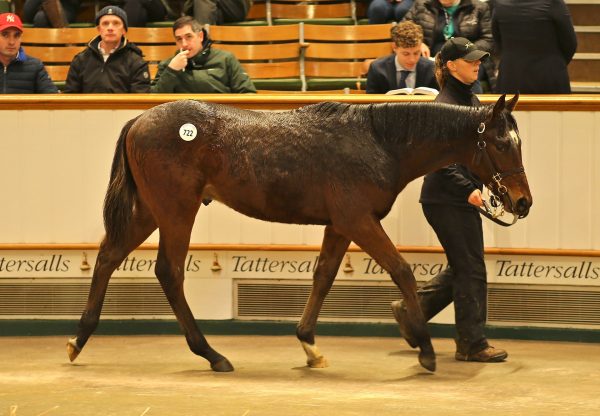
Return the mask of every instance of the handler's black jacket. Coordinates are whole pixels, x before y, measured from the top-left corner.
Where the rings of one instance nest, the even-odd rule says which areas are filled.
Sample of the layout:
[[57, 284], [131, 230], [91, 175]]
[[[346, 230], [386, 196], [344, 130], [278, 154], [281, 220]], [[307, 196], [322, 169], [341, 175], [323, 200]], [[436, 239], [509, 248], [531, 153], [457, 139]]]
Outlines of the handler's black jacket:
[[134, 43], [129, 43], [124, 36], [116, 51], [109, 56], [105, 63], [99, 48], [100, 35], [89, 42], [86, 49], [74, 57], [69, 70], [64, 92], [69, 93], [150, 93], [150, 79], [147, 62], [143, 60], [141, 51]]
[[[453, 164], [425, 176], [421, 192], [420, 201], [423, 204], [442, 204], [465, 207], [469, 207], [475, 209], [472, 205], [468, 203], [468, 196], [476, 189], [482, 189], [482, 183], [464, 166], [457, 164]], [[435, 100], [437, 102], [475, 107], [481, 105], [480, 100], [471, 92], [471, 85], [464, 84], [452, 76], [449, 76], [445, 86], [441, 89], [440, 93]]]

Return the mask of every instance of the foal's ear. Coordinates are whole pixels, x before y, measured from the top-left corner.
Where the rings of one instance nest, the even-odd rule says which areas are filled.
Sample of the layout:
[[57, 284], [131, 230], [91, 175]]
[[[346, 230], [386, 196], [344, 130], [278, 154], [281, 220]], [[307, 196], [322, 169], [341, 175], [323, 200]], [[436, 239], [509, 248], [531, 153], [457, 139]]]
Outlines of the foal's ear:
[[505, 108], [506, 104], [505, 100], [506, 98], [506, 94], [502, 94], [494, 106], [493, 110], [492, 115], [493, 118], [497, 117]]
[[518, 101], [519, 97], [519, 93], [518, 92], [512, 97], [514, 98], [510, 99], [506, 105], [506, 109], [510, 112], [512, 112], [514, 109]]

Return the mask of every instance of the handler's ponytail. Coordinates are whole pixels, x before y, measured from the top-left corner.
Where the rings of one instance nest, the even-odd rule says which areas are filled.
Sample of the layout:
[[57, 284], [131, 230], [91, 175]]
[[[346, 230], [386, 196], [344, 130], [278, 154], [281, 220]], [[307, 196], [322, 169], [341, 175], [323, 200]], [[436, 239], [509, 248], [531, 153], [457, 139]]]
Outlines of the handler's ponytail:
[[442, 61], [440, 52], [435, 56], [435, 74], [436, 80], [440, 88], [440, 89], [444, 88], [447, 80], [450, 75], [449, 71], [446, 65]]

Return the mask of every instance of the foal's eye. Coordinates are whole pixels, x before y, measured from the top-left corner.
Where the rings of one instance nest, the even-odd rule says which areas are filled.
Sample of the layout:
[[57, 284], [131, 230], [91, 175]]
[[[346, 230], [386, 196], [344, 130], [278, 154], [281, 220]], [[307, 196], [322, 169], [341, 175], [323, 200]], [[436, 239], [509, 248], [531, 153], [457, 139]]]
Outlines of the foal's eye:
[[510, 145], [511, 144], [507, 141], [497, 141], [495, 144], [496, 147], [499, 152], [505, 152], [509, 149]]

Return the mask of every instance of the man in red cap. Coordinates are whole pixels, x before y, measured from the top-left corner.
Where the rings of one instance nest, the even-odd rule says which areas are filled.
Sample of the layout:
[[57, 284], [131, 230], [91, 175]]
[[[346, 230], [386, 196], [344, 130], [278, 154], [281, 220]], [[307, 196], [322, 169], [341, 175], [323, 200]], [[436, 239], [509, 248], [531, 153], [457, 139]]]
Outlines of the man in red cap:
[[2, 13], [0, 19], [0, 93], [9, 94], [54, 93], [59, 92], [51, 80], [42, 62], [38, 59], [26, 55], [21, 45], [21, 37], [23, 33], [23, 27], [20, 19], [15, 13]]

